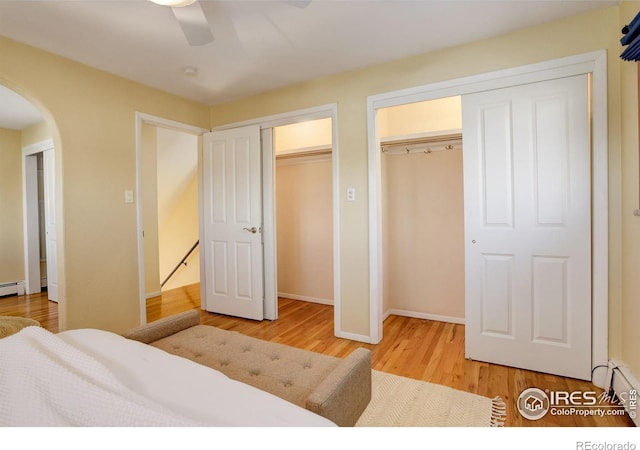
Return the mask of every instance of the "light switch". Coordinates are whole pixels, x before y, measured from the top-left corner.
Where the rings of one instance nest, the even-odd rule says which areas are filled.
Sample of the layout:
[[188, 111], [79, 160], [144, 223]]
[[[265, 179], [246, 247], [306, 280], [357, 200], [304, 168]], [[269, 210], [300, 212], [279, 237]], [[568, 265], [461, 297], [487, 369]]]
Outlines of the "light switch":
[[354, 201], [355, 199], [355, 188], [347, 188], [347, 201]]
[[134, 202], [133, 191], [129, 190], [125, 190], [125, 203], [132, 203]]

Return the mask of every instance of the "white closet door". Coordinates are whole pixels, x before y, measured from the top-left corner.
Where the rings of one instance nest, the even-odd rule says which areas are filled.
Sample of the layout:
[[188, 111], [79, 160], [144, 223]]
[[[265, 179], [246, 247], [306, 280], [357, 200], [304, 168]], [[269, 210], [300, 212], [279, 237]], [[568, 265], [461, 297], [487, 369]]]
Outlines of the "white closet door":
[[591, 379], [591, 241], [589, 117], [587, 75], [582, 75], [462, 96], [463, 124], [465, 199], [465, 220], [466, 358], [582, 379]]

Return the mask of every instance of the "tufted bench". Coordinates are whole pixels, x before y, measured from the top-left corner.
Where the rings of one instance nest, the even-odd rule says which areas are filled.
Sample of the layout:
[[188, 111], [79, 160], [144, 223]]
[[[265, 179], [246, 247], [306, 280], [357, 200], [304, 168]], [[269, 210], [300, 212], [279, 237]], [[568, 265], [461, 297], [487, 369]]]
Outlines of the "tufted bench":
[[250, 337], [237, 332], [224, 330], [211, 326], [201, 325], [198, 311], [192, 310], [133, 329], [123, 336], [146, 343], [176, 355], [184, 357], [213, 368], [234, 379], [264, 390], [327, 418], [340, 426], [353, 426], [369, 403], [371, 396], [371, 352], [364, 348], [359, 348], [343, 359], [291, 347]]

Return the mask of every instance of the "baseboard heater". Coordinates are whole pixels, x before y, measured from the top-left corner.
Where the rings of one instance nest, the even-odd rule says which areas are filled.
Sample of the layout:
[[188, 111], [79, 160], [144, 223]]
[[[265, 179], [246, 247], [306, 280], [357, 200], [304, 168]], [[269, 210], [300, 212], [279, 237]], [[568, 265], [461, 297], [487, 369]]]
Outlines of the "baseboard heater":
[[20, 295], [24, 295], [24, 281], [14, 281], [16, 282], [0, 283], [0, 296], [14, 295], [15, 294]]
[[636, 426], [639, 426], [638, 410], [638, 406], [640, 383], [627, 366], [621, 360], [611, 360], [609, 363], [607, 378], [608, 382], [606, 389], [610, 395], [615, 394], [618, 398], [633, 421]]

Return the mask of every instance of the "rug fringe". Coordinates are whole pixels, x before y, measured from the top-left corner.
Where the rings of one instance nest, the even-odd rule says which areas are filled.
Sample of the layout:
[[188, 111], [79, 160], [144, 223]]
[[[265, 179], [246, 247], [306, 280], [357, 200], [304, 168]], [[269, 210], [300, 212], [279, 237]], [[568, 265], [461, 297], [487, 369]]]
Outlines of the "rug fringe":
[[492, 399], [491, 418], [491, 427], [503, 427], [506, 419], [507, 411], [507, 407], [504, 401], [498, 395]]

